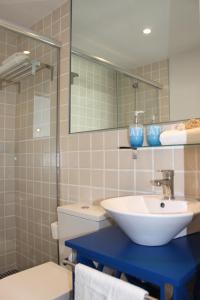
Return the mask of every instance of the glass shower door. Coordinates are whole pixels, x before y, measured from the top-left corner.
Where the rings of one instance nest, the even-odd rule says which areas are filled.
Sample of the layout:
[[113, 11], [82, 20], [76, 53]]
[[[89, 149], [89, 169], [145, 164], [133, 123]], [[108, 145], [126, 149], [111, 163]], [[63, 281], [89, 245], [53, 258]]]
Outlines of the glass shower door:
[[2, 28], [0, 28], [0, 81], [1, 85], [0, 96], [0, 164], [1, 168], [0, 183], [0, 274], [13, 269], [21, 270], [37, 265], [48, 260], [57, 261], [58, 257], [57, 248], [57, 242], [51, 238], [51, 223], [56, 220], [57, 194], [57, 166], [56, 162], [57, 146], [57, 91], [58, 49], [43, 43]]

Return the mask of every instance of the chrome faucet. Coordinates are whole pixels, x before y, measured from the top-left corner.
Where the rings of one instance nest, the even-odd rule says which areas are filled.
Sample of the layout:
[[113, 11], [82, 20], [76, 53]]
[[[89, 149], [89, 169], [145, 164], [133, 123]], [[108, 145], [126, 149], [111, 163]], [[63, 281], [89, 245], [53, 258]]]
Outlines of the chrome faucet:
[[161, 179], [151, 180], [152, 185], [159, 187], [160, 185], [163, 189], [163, 196], [164, 200], [173, 200], [174, 198], [174, 171], [172, 170], [161, 170], [162, 176], [163, 178]]

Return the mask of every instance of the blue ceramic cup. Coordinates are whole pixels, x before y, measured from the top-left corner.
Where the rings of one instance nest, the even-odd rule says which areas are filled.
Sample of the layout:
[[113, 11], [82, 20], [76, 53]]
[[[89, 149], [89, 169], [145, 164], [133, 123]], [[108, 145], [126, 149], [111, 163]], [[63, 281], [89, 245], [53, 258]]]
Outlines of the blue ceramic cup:
[[131, 127], [130, 130], [129, 134], [130, 144], [132, 148], [142, 147], [144, 139], [144, 134], [143, 127]]
[[159, 146], [161, 145], [160, 141], [160, 137], [161, 129], [159, 126], [155, 125], [151, 125], [147, 127], [147, 142], [149, 146]]

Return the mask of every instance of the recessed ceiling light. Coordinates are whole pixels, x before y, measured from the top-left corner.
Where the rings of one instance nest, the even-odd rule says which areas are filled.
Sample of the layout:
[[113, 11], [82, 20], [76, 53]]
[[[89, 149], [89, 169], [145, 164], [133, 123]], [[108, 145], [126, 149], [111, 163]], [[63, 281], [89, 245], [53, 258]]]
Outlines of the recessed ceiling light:
[[146, 28], [143, 30], [143, 34], [147, 35], [151, 33], [151, 29], [150, 28]]
[[26, 50], [22, 52], [25, 54], [30, 54], [30, 51]]
[[36, 131], [39, 132], [42, 130], [39, 128], [37, 128]]

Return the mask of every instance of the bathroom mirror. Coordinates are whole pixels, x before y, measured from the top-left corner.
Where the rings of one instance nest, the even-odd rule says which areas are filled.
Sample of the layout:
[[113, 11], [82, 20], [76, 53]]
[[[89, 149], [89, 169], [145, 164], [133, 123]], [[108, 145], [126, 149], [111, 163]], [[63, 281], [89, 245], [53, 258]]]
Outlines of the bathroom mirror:
[[176, 121], [200, 117], [200, 27], [199, 0], [83, 0], [72, 0], [72, 32], [71, 55], [71, 84], [70, 133], [105, 129], [126, 127], [133, 122], [133, 110], [144, 110], [144, 124]]

